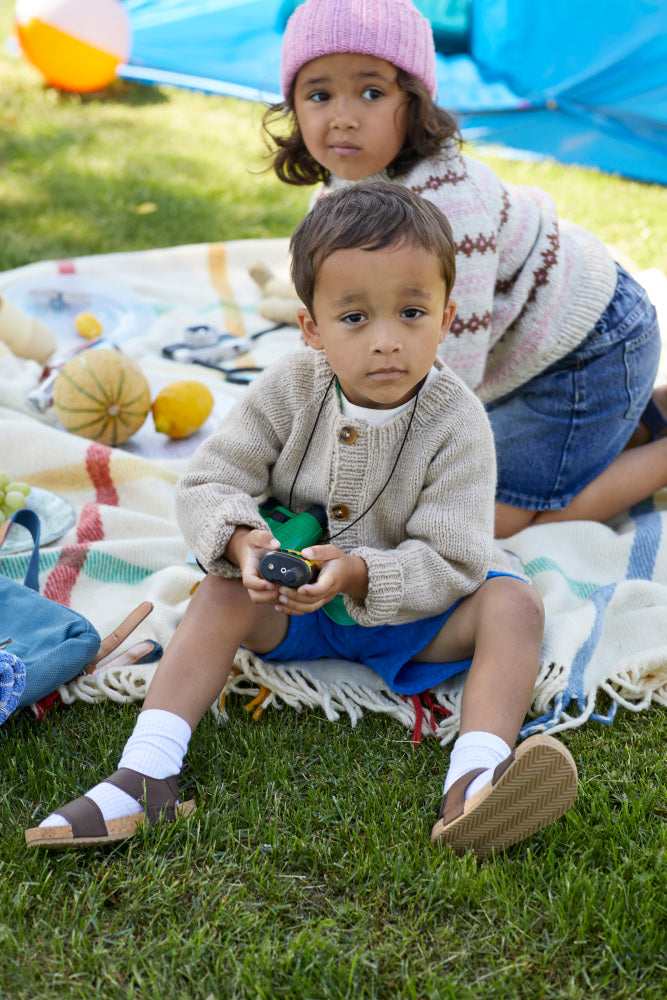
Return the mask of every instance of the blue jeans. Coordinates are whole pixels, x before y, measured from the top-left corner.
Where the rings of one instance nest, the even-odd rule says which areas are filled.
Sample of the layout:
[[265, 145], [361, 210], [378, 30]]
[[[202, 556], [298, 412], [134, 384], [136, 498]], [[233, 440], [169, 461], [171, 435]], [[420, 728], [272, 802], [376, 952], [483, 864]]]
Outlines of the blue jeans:
[[577, 494], [616, 459], [632, 435], [651, 396], [659, 364], [661, 345], [656, 311], [643, 288], [617, 264], [617, 286], [611, 302], [594, 327], [577, 348], [510, 393], [486, 406], [494, 434], [498, 466], [497, 501], [513, 506], [533, 510], [557, 510], [566, 507]]

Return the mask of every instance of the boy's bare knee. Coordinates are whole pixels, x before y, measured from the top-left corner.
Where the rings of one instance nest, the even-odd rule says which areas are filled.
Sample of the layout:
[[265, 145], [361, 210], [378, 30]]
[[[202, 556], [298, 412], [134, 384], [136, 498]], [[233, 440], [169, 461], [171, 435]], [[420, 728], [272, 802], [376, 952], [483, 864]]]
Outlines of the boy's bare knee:
[[233, 592], [241, 583], [240, 578], [230, 578], [218, 576], [212, 573], [207, 573], [198, 586], [197, 591], [201, 593], [209, 593], [212, 595], [218, 596], [224, 593]]
[[198, 585], [193, 595], [193, 602], [202, 610], [209, 606], [217, 615], [222, 607], [229, 608], [239, 602], [245, 603], [249, 598], [240, 578], [227, 578], [208, 573]]
[[[524, 584], [517, 593], [517, 609], [525, 623], [526, 627], [528, 627], [539, 633], [540, 637], [543, 637], [545, 622], [545, 610], [541, 597], [534, 588], [527, 584]], [[516, 581], [520, 584], [522, 581]]]
[[504, 620], [525, 630], [542, 635], [544, 630], [545, 616], [544, 606], [539, 594], [529, 583], [515, 578], [502, 576], [493, 578], [485, 583], [486, 593], [487, 614], [491, 614], [497, 620]]

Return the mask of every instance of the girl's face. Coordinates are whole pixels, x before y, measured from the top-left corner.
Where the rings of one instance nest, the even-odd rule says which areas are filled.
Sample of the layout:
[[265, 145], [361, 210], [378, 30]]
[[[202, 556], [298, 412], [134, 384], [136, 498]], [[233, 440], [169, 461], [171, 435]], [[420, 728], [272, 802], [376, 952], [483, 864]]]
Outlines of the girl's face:
[[296, 77], [294, 89], [294, 108], [304, 143], [313, 158], [332, 173], [346, 180], [356, 181], [372, 176], [389, 165], [402, 148], [406, 138], [408, 95], [398, 88], [396, 67], [384, 60], [368, 55], [344, 53], [319, 57], [303, 66]]

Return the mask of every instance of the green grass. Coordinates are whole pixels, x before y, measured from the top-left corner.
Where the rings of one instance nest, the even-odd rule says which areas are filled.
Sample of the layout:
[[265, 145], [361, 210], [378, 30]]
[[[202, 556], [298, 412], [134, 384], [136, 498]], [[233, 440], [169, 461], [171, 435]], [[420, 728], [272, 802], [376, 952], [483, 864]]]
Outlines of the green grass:
[[[401, 726], [378, 715], [332, 725], [319, 713], [269, 710], [255, 723], [234, 699], [228, 726], [219, 730], [208, 716], [193, 737], [185, 788], [200, 804], [194, 821], [148, 831], [126, 845], [50, 855], [25, 850], [23, 830], [112, 770], [136, 717], [136, 707], [75, 705], [52, 712], [42, 724], [21, 712], [0, 728], [0, 996], [2, 1000], [163, 998], [167, 1000], [371, 998], [542, 1000], [662, 1000], [667, 993], [667, 711], [657, 705], [638, 715], [621, 711], [609, 729], [594, 722], [563, 735], [580, 768], [580, 795], [566, 817], [527, 842], [483, 864], [434, 851], [428, 841], [449, 756], [433, 739], [413, 748]], [[263, 173], [257, 107], [191, 93], [116, 83], [102, 95], [77, 99], [44, 88], [31, 68], [0, 54], [0, 270], [47, 258], [235, 238], [288, 235], [305, 210], [310, 191], [287, 188]], [[507, 180], [544, 187], [554, 195], [562, 214], [590, 228], [645, 267], [667, 267], [666, 189], [565, 167], [488, 159]], [[154, 202], [158, 211], [138, 215], [137, 207]]]
[[[260, 129], [261, 108], [251, 103], [227, 100], [190, 92], [153, 88], [117, 81], [99, 95], [68, 95], [44, 86], [36, 70], [4, 54], [0, 58], [0, 220], [3, 237], [0, 246], [1, 271], [42, 259], [231, 239], [289, 234], [306, 210], [310, 191], [286, 186], [265, 171], [267, 164]], [[154, 212], [140, 214], [142, 205], [156, 205]]]
[[[3, 237], [0, 246], [1, 271], [41, 259], [232, 239], [289, 235], [306, 210], [312, 189], [286, 186], [266, 170], [266, 149], [260, 137], [261, 108], [255, 104], [165, 88], [149, 88], [117, 80], [100, 95], [65, 95], [45, 86], [35, 69], [0, 52], [0, 221]], [[634, 260], [640, 268], [659, 267], [667, 272], [667, 188], [638, 183], [550, 162], [538, 163], [505, 160], [479, 152], [506, 181], [542, 187], [553, 195], [561, 215], [584, 226]], [[0, 38], [10, 30], [9, 6], [0, 6]], [[158, 209], [148, 214], [137, 213], [141, 206], [151, 203]]]
[[659, 711], [619, 718], [609, 731], [593, 724], [564, 736], [580, 767], [581, 785], [577, 803], [563, 819], [529, 841], [484, 864], [434, 851], [427, 842], [447, 757], [434, 740], [412, 748], [402, 730], [378, 716], [365, 718], [354, 731], [345, 721], [335, 726], [316, 713], [268, 712], [256, 723], [234, 702], [229, 726], [219, 730], [208, 716], [194, 736], [184, 794], [196, 796], [200, 808], [192, 822], [148, 831], [128, 844], [73, 853], [26, 852], [21, 830], [116, 766], [117, 753], [132, 727], [136, 708], [76, 705], [37, 723], [27, 714], [12, 717], [2, 730], [2, 888], [0, 892], [0, 991], [14, 1000], [42, 997], [323, 998], [582, 998], [662, 1000], [667, 986], [665, 868], [667, 840], [666, 719]]

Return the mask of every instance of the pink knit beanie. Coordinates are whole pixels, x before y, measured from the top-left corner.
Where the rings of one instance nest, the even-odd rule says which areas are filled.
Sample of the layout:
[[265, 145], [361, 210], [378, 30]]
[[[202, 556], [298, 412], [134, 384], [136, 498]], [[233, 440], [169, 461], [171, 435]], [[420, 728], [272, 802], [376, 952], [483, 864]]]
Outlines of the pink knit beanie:
[[321, 56], [342, 53], [359, 53], [383, 59], [415, 76], [425, 85], [432, 98], [436, 96], [435, 51], [431, 25], [409, 0], [307, 0], [293, 12], [287, 23], [282, 44], [281, 81], [283, 95], [287, 97], [295, 77], [300, 69], [308, 62]]

